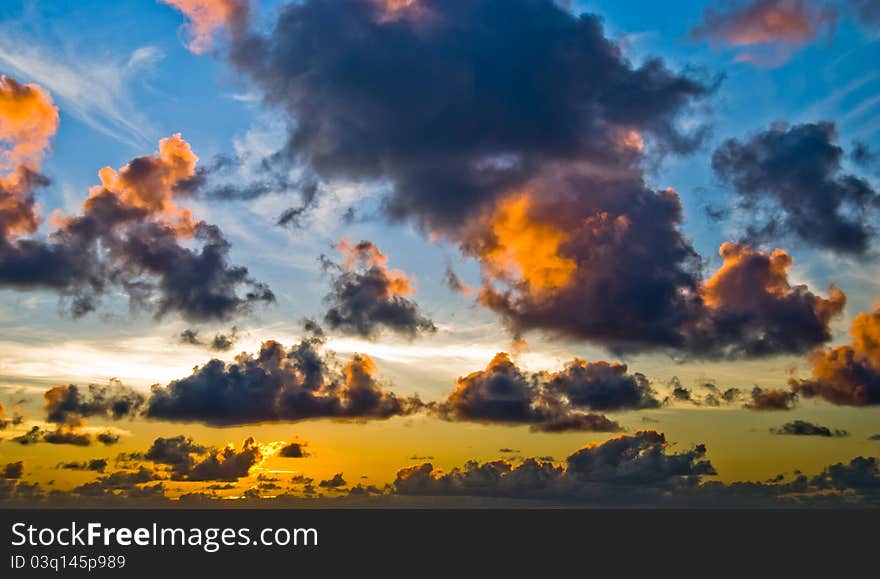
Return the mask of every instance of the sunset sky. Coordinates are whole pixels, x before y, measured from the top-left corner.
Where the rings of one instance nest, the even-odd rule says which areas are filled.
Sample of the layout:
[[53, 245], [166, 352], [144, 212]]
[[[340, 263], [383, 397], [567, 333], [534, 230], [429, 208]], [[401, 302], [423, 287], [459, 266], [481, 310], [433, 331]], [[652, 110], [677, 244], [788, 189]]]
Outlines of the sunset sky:
[[29, 505], [213, 499], [340, 499], [339, 504], [394, 504], [416, 499], [437, 507], [471, 500], [579, 504], [880, 503], [880, 243], [880, 3], [876, 0], [696, 0], [689, 2], [506, 0], [134, 0], [127, 2], [8, 0], [0, 5], [0, 382], [0, 502]]

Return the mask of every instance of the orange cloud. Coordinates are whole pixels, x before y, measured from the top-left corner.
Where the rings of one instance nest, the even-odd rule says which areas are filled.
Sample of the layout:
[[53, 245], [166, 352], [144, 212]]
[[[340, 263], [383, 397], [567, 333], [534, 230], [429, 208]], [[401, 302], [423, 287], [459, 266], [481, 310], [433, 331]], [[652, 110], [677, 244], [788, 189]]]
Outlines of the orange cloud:
[[853, 320], [850, 327], [851, 342], [847, 344], [815, 352], [809, 357], [813, 365], [810, 379], [801, 381], [790, 379], [790, 386], [798, 393], [808, 397], [820, 397], [833, 404], [859, 406], [880, 404], [880, 304], [871, 312], [860, 312]]
[[427, 10], [420, 0], [373, 0], [373, 3], [379, 12], [379, 22], [385, 22], [392, 21], [404, 18], [418, 17], [424, 14]]
[[35, 84], [24, 85], [6, 76], [0, 76], [0, 238], [18, 236], [34, 232], [39, 225], [38, 209], [31, 194], [33, 189], [42, 179], [38, 173], [40, 164], [58, 127], [59, 120], [58, 111], [47, 92]]
[[99, 171], [101, 185], [92, 186], [84, 206], [88, 210], [96, 198], [109, 193], [115, 195], [122, 206], [144, 210], [150, 215], [166, 219], [174, 224], [179, 234], [190, 235], [195, 227], [190, 210], [178, 206], [174, 199], [177, 186], [194, 176], [198, 158], [193, 152], [189, 144], [178, 133], [159, 141], [159, 150], [150, 156], [139, 157], [117, 171], [107, 166]]
[[819, 2], [800, 0], [751, 0], [740, 4], [729, 3], [729, 10], [720, 10], [715, 6], [709, 6], [703, 16], [703, 23], [692, 31], [692, 38], [708, 40], [711, 44], [721, 44], [733, 47], [776, 47], [775, 51], [765, 54], [744, 53], [737, 55], [736, 60], [771, 66], [777, 66], [785, 62], [791, 55], [790, 47], [800, 47], [812, 41], [825, 29], [831, 34], [836, 26], [837, 14], [832, 6], [821, 6]]
[[709, 308], [731, 312], [751, 313], [757, 310], [780, 305], [787, 301], [809, 302], [818, 320], [826, 326], [833, 317], [841, 313], [846, 302], [846, 297], [840, 289], [833, 285], [829, 288], [829, 299], [824, 299], [808, 292], [806, 286], [792, 286], [787, 279], [793, 262], [791, 256], [781, 249], [776, 249], [770, 254], [758, 251], [745, 244], [727, 242], [722, 244], [719, 253], [723, 259], [723, 266], [699, 289], [704, 302]]
[[500, 202], [492, 215], [490, 227], [492, 242], [487, 244], [480, 256], [491, 277], [524, 281], [530, 289], [542, 291], [567, 285], [578, 265], [571, 258], [560, 255], [560, 248], [567, 239], [566, 234], [549, 222], [538, 220], [531, 214], [532, 200], [526, 192], [506, 198]]
[[58, 109], [54, 105], [50, 96], [39, 85], [33, 84], [24, 85], [4, 75], [0, 77], [0, 141], [4, 146], [0, 154], [0, 171], [8, 172], [17, 170], [23, 164], [34, 171], [42, 159], [52, 136], [56, 133], [59, 121]]
[[184, 14], [190, 22], [184, 27], [189, 37], [187, 48], [197, 54], [201, 54], [212, 48], [215, 33], [222, 28], [227, 27], [233, 29], [239, 28], [246, 22], [250, 8], [249, 0], [159, 0], [176, 8]]
[[411, 281], [405, 272], [387, 267], [388, 259], [375, 244], [369, 241], [362, 241], [353, 245], [350, 239], [342, 238], [335, 247], [344, 257], [344, 268], [349, 271], [359, 266], [369, 270], [374, 270], [384, 278], [384, 290], [380, 299], [388, 299], [397, 296], [407, 296], [414, 295], [415, 290]]

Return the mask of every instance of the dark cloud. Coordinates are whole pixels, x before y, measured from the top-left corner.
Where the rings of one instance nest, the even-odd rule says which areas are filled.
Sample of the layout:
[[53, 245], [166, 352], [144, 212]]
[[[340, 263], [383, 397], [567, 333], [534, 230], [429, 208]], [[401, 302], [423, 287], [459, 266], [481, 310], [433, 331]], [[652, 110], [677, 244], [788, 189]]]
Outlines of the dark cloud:
[[2, 478], [7, 479], [19, 479], [22, 477], [24, 470], [24, 461], [18, 461], [16, 462], [7, 463], [3, 469]]
[[880, 194], [865, 180], [842, 171], [843, 149], [836, 143], [837, 133], [834, 123], [824, 122], [795, 125], [776, 123], [767, 130], [753, 134], [746, 141], [728, 140], [715, 151], [712, 163], [713, 169], [722, 180], [732, 185], [744, 207], [754, 206], [765, 200], [771, 202], [777, 214], [770, 222], [753, 226], [748, 235], [760, 241], [772, 235], [789, 234], [813, 246], [849, 254], [865, 254], [876, 232], [873, 223], [880, 205]]
[[136, 471], [115, 471], [107, 475], [99, 477], [94, 481], [79, 486], [73, 489], [72, 493], [84, 497], [102, 497], [119, 494], [127, 498], [144, 498], [145, 493], [157, 497], [164, 497], [164, 488], [160, 483], [152, 488], [140, 486], [146, 483], [162, 479], [158, 473], [141, 465]]
[[341, 265], [321, 256], [325, 270], [332, 273], [332, 291], [324, 298], [329, 307], [324, 316], [324, 321], [331, 329], [373, 338], [383, 329], [414, 338], [419, 333], [432, 333], [437, 330], [432, 321], [422, 313], [417, 303], [408, 297], [415, 293], [412, 281], [403, 271], [387, 268], [387, 258], [373, 242], [361, 241], [353, 246], [343, 239], [336, 247], [345, 258]]
[[789, 410], [793, 409], [797, 401], [797, 395], [793, 392], [782, 389], [765, 389], [757, 386], [752, 389], [749, 400], [743, 407], [753, 410]]
[[836, 405], [865, 406], [880, 404], [880, 308], [876, 308], [872, 311], [859, 313], [853, 320], [850, 327], [850, 343], [828, 349], [816, 351], [809, 356], [812, 367], [810, 378], [800, 380], [793, 378], [788, 381], [794, 392], [807, 398], [818, 397]]
[[51, 444], [62, 444], [78, 446], [90, 446], [93, 441], [92, 435], [88, 432], [84, 432], [75, 427], [65, 425], [61, 425], [54, 430], [46, 430], [42, 429], [38, 426], [34, 426], [24, 434], [14, 437], [10, 440], [22, 445], [28, 445], [43, 442]]
[[233, 481], [247, 476], [251, 468], [263, 460], [263, 451], [258, 443], [251, 437], [246, 439], [239, 450], [231, 445], [221, 449], [204, 446], [196, 443], [190, 438], [183, 435], [166, 438], [157, 437], [145, 454], [132, 457], [170, 467], [171, 480], [194, 481]]
[[302, 458], [310, 455], [304, 450], [304, 443], [293, 442], [282, 447], [278, 454], [279, 457], [288, 458]]
[[864, 457], [860, 456], [851, 460], [849, 464], [837, 463], [828, 467], [821, 473], [812, 479], [811, 484], [821, 489], [832, 489], [840, 491], [866, 491], [876, 493], [880, 488], [880, 461], [875, 457]]
[[89, 446], [92, 442], [92, 435], [67, 427], [62, 426], [53, 431], [44, 431], [42, 434], [42, 440], [47, 443], [52, 444], [61, 444], [79, 446]]
[[168, 465], [174, 467], [182, 465], [184, 470], [190, 469], [193, 459], [192, 455], [202, 455], [208, 452], [208, 448], [197, 444], [190, 438], [183, 435], [166, 438], [160, 437], [156, 438], [148, 450], [143, 456], [144, 459], [160, 464]]
[[329, 479], [325, 480], [321, 480], [318, 487], [336, 489], [334, 488], [344, 487], [347, 483], [343, 477], [342, 473], [337, 473]]
[[876, 27], [880, 22], [880, 2], [877, 0], [850, 0], [848, 3], [849, 6], [855, 9], [856, 16], [861, 23], [869, 27]]
[[[618, 44], [605, 37], [599, 18], [588, 14], [576, 16], [549, 0], [470, 0], [454, 3], [426, 0], [390, 12], [369, 0], [341, 4], [326, 0], [311, 0], [282, 6], [271, 33], [263, 36], [240, 23], [233, 29], [228, 55], [232, 64], [256, 82], [268, 104], [286, 110], [291, 120], [287, 152], [295, 164], [321, 182], [372, 184], [390, 189], [384, 208], [392, 219], [411, 219], [433, 235], [447, 238], [479, 261], [484, 277], [478, 301], [503, 316], [514, 334], [533, 329], [597, 342], [614, 350], [669, 349], [701, 356], [760, 356], [812, 348], [828, 338], [819, 297], [797, 288], [768, 295], [762, 279], [753, 280], [743, 307], [708, 307], [701, 298], [701, 260], [681, 230], [681, 201], [674, 191], [649, 188], [642, 169], [646, 154], [691, 151], [705, 132], [681, 133], [679, 121], [714, 88], [715, 82], [671, 71], [660, 60], [648, 58], [638, 66], [628, 60]], [[357, 319], [343, 312], [339, 324]], [[363, 334], [371, 326], [352, 323]]]
[[[520, 370], [506, 353], [498, 353], [485, 369], [457, 379], [455, 388], [444, 401], [430, 405], [432, 412], [446, 420], [509, 424], [529, 424], [533, 430], [548, 432], [560, 432], [576, 430], [609, 432], [621, 430], [620, 425], [602, 415], [582, 412], [577, 408], [590, 408], [589, 404], [607, 405], [610, 400], [615, 400], [615, 410], [624, 407], [620, 402], [627, 399], [630, 383], [622, 379], [622, 371], [606, 384], [600, 378], [601, 370], [597, 373], [589, 372], [587, 362], [577, 359], [562, 372], [545, 375], [537, 374], [529, 375]], [[578, 400], [578, 404], [567, 397], [566, 392], [570, 387]], [[643, 400], [639, 395], [629, 401], [637, 408]], [[623, 388], [620, 394], [614, 395], [614, 388]]]
[[707, 41], [714, 46], [726, 46], [742, 49], [737, 56], [737, 61], [773, 66], [784, 63], [790, 57], [794, 50], [811, 42], [821, 35], [833, 36], [837, 21], [837, 9], [827, 2], [808, 0], [715, 0], [706, 7], [700, 24], [691, 31], [690, 35], [693, 40]]
[[69, 462], [61, 463], [56, 467], [60, 469], [71, 470], [96, 471], [94, 472], [104, 473], [108, 465], [108, 459], [89, 459], [91, 460], [80, 462]]
[[178, 338], [179, 343], [185, 345], [204, 345], [204, 342], [200, 339], [199, 334], [199, 330], [187, 328], [181, 332]]
[[[831, 339], [830, 321], [842, 311], [846, 295], [833, 286], [827, 299], [813, 293], [806, 286], [790, 284], [788, 274], [794, 260], [780, 249], [768, 254], [743, 244], [725, 243], [721, 247], [722, 266], [709, 278], [702, 281], [698, 257], [678, 228], [681, 217], [680, 201], [674, 192], [654, 192], [644, 189], [622, 189], [600, 184], [589, 189], [594, 200], [577, 197], [577, 206], [554, 206], [552, 192], [521, 198], [499, 206], [480, 235], [472, 252], [482, 261], [484, 272], [493, 272], [478, 295], [481, 303], [501, 314], [513, 332], [542, 329], [553, 334], [596, 342], [616, 352], [664, 349], [679, 356], [718, 358], [760, 357], [786, 353], [803, 353]], [[610, 196], [585, 213], [584, 208], [602, 194]], [[517, 272], [512, 278], [509, 269], [513, 266]]]
[[576, 358], [566, 365], [565, 369], [549, 376], [545, 385], [551, 390], [565, 396], [572, 406], [598, 411], [613, 411], [627, 409], [652, 408], [660, 405], [647, 378], [641, 373], [629, 374], [625, 364], [601, 361], [589, 362]]
[[230, 50], [230, 62], [256, 81], [269, 103], [285, 109], [294, 120], [287, 148], [292, 158], [324, 180], [391, 181], [394, 187], [386, 208], [392, 216], [411, 216], [433, 227], [455, 226], [470, 211], [491, 202], [499, 193], [522, 184], [537, 164], [549, 159], [609, 159], [614, 133], [635, 128], [677, 151], [692, 148], [696, 137], [680, 133], [674, 120], [685, 105], [708, 92], [703, 82], [671, 71], [654, 58], [635, 68], [622, 54], [616, 44], [604, 36], [599, 18], [590, 14], [576, 17], [550, 1], [475, 0], [453, 3], [423, 0], [418, 11], [387, 19], [372, 0], [360, 0], [342, 5], [328, 0], [312, 0], [283, 6], [269, 36], [238, 32]]
[[24, 445], [34, 444], [41, 441], [43, 432], [38, 426], [34, 426], [24, 434], [9, 439], [12, 441]]
[[231, 350], [234, 346], [238, 338], [238, 328], [234, 326], [226, 333], [216, 333], [210, 341], [206, 342], [200, 337], [200, 331], [197, 329], [187, 328], [180, 333], [178, 340], [180, 344], [207, 347], [209, 350], [222, 352]]
[[267, 286], [251, 278], [246, 268], [228, 264], [229, 244], [217, 226], [193, 219], [191, 212], [176, 205], [176, 185], [193, 175], [197, 158], [179, 134], [160, 141], [158, 151], [152, 155], [136, 158], [117, 171], [107, 168], [100, 170], [101, 185], [92, 187], [79, 215], [63, 216], [48, 238], [24, 237], [0, 227], [0, 287], [25, 291], [44, 289], [56, 291], [67, 301], [73, 317], [82, 316], [96, 309], [102, 297], [110, 291], [120, 290], [127, 294], [132, 308], [152, 311], [158, 319], [174, 312], [191, 321], [223, 320], [247, 311], [256, 304], [274, 302], [274, 296]]
[[193, 461], [187, 470], [175, 472], [176, 478], [192, 481], [231, 481], [248, 476], [250, 468], [262, 461], [263, 455], [259, 446], [252, 438], [248, 438], [244, 442], [240, 451], [230, 446], [218, 451], [208, 453], [204, 458]]
[[287, 350], [278, 342], [266, 341], [257, 355], [242, 353], [231, 364], [215, 359], [195, 369], [191, 376], [172, 382], [165, 387], [155, 386], [146, 405], [146, 416], [170, 421], [199, 422], [215, 425], [228, 425], [280, 421], [293, 421], [317, 418], [358, 419], [384, 419], [397, 415], [407, 415], [423, 406], [416, 398], [404, 398], [382, 388], [378, 382], [378, 371], [373, 361], [365, 355], [357, 355], [337, 372], [317, 350], [323, 342], [318, 338], [309, 338]]
[[136, 416], [145, 401], [144, 395], [116, 381], [112, 381], [106, 385], [93, 384], [84, 389], [72, 384], [53, 387], [44, 393], [46, 417], [47, 421], [63, 425], [78, 426], [82, 424], [84, 418], [97, 416], [118, 419]]
[[770, 432], [774, 434], [781, 435], [815, 436], [828, 437], [843, 437], [848, 436], [848, 432], [844, 430], [833, 429], [801, 420], [795, 420], [784, 424], [778, 428], [771, 428]]
[[576, 412], [570, 412], [551, 416], [547, 419], [534, 423], [531, 427], [534, 431], [551, 433], [570, 432], [617, 432], [623, 429], [621, 425], [601, 414]]
[[99, 442], [105, 445], [109, 446], [117, 443], [120, 439], [120, 435], [117, 434], [110, 431], [104, 431], [97, 434], [95, 438]]
[[681, 453], [668, 453], [665, 436], [653, 431], [641, 431], [631, 435], [619, 436], [603, 443], [587, 446], [569, 456], [564, 467], [545, 461], [529, 458], [516, 465], [500, 460], [485, 463], [469, 462], [462, 468], [443, 473], [437, 471], [428, 463], [399, 470], [393, 485], [395, 493], [422, 495], [460, 495], [523, 498], [548, 498], [570, 500], [608, 500], [612, 503], [642, 500], [648, 497], [658, 497], [675, 490], [682, 491], [696, 486], [704, 476], [716, 474], [711, 463], [704, 459], [706, 449], [701, 445]]

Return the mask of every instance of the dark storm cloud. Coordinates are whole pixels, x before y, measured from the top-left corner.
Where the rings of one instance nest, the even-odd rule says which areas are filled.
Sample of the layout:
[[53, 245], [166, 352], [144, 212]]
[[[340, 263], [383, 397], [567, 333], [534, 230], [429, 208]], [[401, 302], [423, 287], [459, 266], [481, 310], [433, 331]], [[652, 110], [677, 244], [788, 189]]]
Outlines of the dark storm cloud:
[[880, 205], [880, 196], [866, 180], [842, 171], [843, 149], [836, 144], [837, 132], [833, 122], [792, 125], [778, 123], [741, 141], [729, 139], [714, 152], [712, 165], [717, 175], [724, 181], [731, 184], [745, 206], [753, 206], [765, 200], [772, 202], [779, 214], [776, 220], [754, 226], [753, 235], [762, 241], [761, 232], [776, 234], [790, 234], [812, 246], [852, 254], [865, 254], [876, 232], [873, 223]]
[[752, 389], [749, 400], [743, 407], [753, 410], [789, 410], [793, 409], [797, 401], [797, 395], [793, 392], [782, 389], [765, 389], [757, 386]]
[[415, 398], [404, 398], [382, 388], [378, 382], [378, 371], [373, 361], [365, 355], [358, 355], [343, 365], [341, 371], [331, 368], [318, 351], [322, 341], [318, 338], [309, 338], [287, 350], [278, 342], [266, 341], [256, 355], [241, 353], [231, 364], [215, 359], [195, 369], [191, 376], [172, 382], [165, 387], [155, 386], [146, 404], [145, 416], [169, 421], [198, 422], [214, 425], [229, 425], [279, 421], [294, 421], [317, 418], [356, 419], [384, 419], [417, 411], [423, 405]]
[[325, 323], [332, 329], [366, 337], [374, 337], [383, 329], [411, 337], [424, 333], [432, 333], [436, 331], [434, 323], [422, 313], [418, 304], [408, 297], [415, 293], [413, 283], [404, 272], [387, 268], [387, 258], [373, 242], [362, 241], [352, 246], [344, 240], [336, 246], [345, 258], [343, 264], [337, 264], [322, 255], [322, 262], [326, 271], [332, 275], [332, 291], [324, 298], [329, 307], [323, 318]]
[[[478, 301], [503, 316], [514, 334], [533, 329], [597, 342], [615, 351], [662, 349], [703, 357], [761, 356], [810, 349], [829, 338], [820, 298], [798, 287], [770, 295], [760, 278], [748, 286], [751, 303], [705, 305], [701, 297], [701, 262], [681, 230], [681, 201], [674, 191], [649, 188], [641, 167], [647, 154], [690, 151], [704, 132], [684, 134], [676, 127], [711, 91], [715, 82], [672, 71], [656, 58], [635, 66], [605, 34], [596, 15], [575, 16], [549, 0], [470, 0], [454, 3], [426, 0], [394, 10], [368, 0], [344, 3], [311, 0], [284, 5], [268, 35], [260, 35], [238, 21], [230, 30], [229, 61], [256, 82], [269, 105], [286, 110], [290, 117], [289, 160], [322, 183], [374, 184], [390, 190], [384, 206], [389, 217], [413, 220], [432, 234], [447, 238], [481, 263], [484, 281]], [[363, 334], [370, 325], [353, 324]], [[355, 319], [343, 312], [338, 322]]]
[[431, 411], [445, 420], [511, 424], [529, 424], [533, 430], [546, 432], [585, 431], [611, 432], [621, 430], [621, 426], [603, 415], [585, 411], [612, 411], [658, 407], [659, 403], [646, 378], [640, 374], [628, 374], [626, 365], [604, 362], [589, 362], [576, 358], [559, 372], [527, 374], [517, 367], [507, 354], [498, 353], [485, 369], [457, 379], [455, 388], [444, 401], [430, 404]]
[[790, 379], [789, 384], [795, 393], [808, 398], [819, 397], [835, 405], [867, 406], [880, 404], [880, 306], [869, 312], [861, 312], [853, 320], [850, 327], [851, 342], [846, 344], [812, 353], [808, 359], [812, 364], [811, 377], [804, 379]]
[[844, 437], [848, 436], [848, 432], [844, 430], [833, 429], [801, 420], [795, 420], [784, 424], [778, 428], [771, 428], [770, 432], [774, 434], [781, 435], [811, 436], [832, 437]]
[[228, 264], [229, 244], [218, 227], [201, 221], [194, 221], [190, 211], [178, 207], [175, 201], [175, 186], [193, 173], [197, 159], [185, 141], [178, 134], [160, 141], [159, 151], [151, 155], [136, 158], [117, 171], [105, 167], [100, 173], [102, 185], [92, 187], [79, 215], [64, 216], [48, 238], [25, 238], [0, 228], [0, 287], [19, 290], [48, 289], [58, 292], [69, 304], [71, 315], [79, 317], [95, 310], [103, 296], [116, 288], [127, 294], [132, 308], [150, 310], [158, 319], [174, 312], [191, 321], [223, 320], [247, 311], [255, 305], [273, 302], [274, 296], [267, 286], [250, 277], [246, 268]]
[[710, 90], [699, 80], [670, 71], [660, 60], [650, 59], [636, 67], [623, 56], [618, 46], [605, 37], [598, 16], [575, 16], [548, 0], [472, 0], [456, 3], [422, 0], [417, 11], [386, 19], [379, 4], [368, 0], [341, 3], [324, 0], [312, 0], [283, 6], [269, 36], [238, 32], [229, 51], [232, 64], [255, 80], [269, 103], [284, 108], [293, 120], [287, 149], [292, 157], [324, 180], [391, 181], [394, 187], [387, 208], [392, 217], [412, 216], [430, 227], [451, 228], [472, 210], [490, 202], [504, 191], [521, 185], [537, 165], [547, 160], [609, 159], [616, 129], [633, 129], [650, 135], [668, 149], [689, 150], [701, 135], [685, 135], [676, 128], [676, 116], [688, 104]]
[[[584, 186], [590, 197], [573, 197], [577, 202], [556, 203], [546, 183], [531, 195], [500, 206], [478, 234], [469, 251], [481, 261], [489, 279], [478, 295], [481, 303], [502, 315], [511, 331], [544, 330], [554, 334], [596, 342], [615, 352], [663, 350], [682, 356], [713, 358], [748, 358], [809, 351], [831, 338], [830, 321], [842, 312], [846, 295], [833, 286], [826, 300], [803, 285], [792, 285], [787, 277], [794, 260], [783, 251], [764, 252], [743, 244], [727, 243], [721, 245], [722, 266], [709, 278], [702, 280], [699, 258], [679, 229], [682, 205], [673, 191], [654, 192], [632, 182], [630, 189], [599, 182], [594, 187]], [[524, 274], [513, 278], [505, 271], [512, 260]], [[569, 178], [562, 190], [572, 185]]]
[[305, 452], [303, 443], [294, 442], [286, 445], [278, 452], [278, 457], [289, 458], [302, 458], [310, 455], [306, 452]]

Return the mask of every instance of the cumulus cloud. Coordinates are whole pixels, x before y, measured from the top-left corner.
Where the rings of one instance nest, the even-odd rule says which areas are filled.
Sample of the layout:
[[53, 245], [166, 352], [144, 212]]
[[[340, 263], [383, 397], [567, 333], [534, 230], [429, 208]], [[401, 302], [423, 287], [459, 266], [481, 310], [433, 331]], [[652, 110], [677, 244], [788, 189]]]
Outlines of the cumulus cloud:
[[[724, 243], [719, 250], [724, 264], [709, 278], [702, 281], [698, 266], [700, 260], [676, 226], [681, 220], [681, 204], [674, 192], [651, 192], [640, 185], [630, 191], [638, 198], [625, 202], [626, 190], [608, 189], [606, 202], [594, 206], [592, 217], [581, 219], [586, 201], [578, 196], [578, 207], [555, 207], [551, 193], [516, 198], [513, 206], [498, 205], [471, 250], [484, 264], [485, 283], [478, 297], [483, 304], [500, 313], [514, 332], [536, 329], [596, 342], [615, 351], [662, 349], [696, 357], [757, 357], [785, 353], [803, 353], [830, 339], [829, 323], [844, 308], [845, 295], [833, 286], [827, 299], [787, 280], [793, 259], [781, 249], [766, 253], [744, 244]], [[608, 203], [622, 203], [616, 214], [600, 209]], [[602, 194], [602, 184], [589, 189], [594, 200]]]
[[830, 321], [841, 314], [846, 303], [846, 295], [834, 285], [830, 286], [827, 299], [815, 294], [806, 285], [791, 285], [788, 274], [793, 264], [792, 256], [779, 249], [767, 253], [739, 243], [723, 243], [720, 250], [723, 263], [717, 272], [701, 286], [699, 292], [703, 306], [701, 318], [688, 329], [691, 348], [699, 352], [721, 352], [728, 357], [757, 357], [778, 354], [802, 353], [831, 339]]
[[378, 370], [372, 359], [365, 355], [356, 355], [339, 370], [332, 368], [318, 350], [323, 341], [315, 336], [287, 349], [275, 341], [265, 341], [256, 355], [241, 353], [231, 364], [215, 359], [195, 369], [191, 376], [173, 381], [164, 387], [154, 386], [146, 405], [145, 416], [171, 421], [200, 422], [215, 425], [226, 425], [281, 421], [294, 421], [317, 418], [356, 419], [385, 419], [392, 416], [409, 414], [423, 406], [416, 398], [404, 398], [382, 388], [378, 381]]
[[93, 384], [84, 389], [72, 384], [53, 387], [44, 393], [46, 417], [48, 422], [71, 426], [81, 426], [84, 418], [96, 416], [117, 419], [136, 416], [145, 400], [144, 395], [116, 381], [112, 381], [106, 385]]
[[868, 250], [876, 232], [873, 224], [880, 206], [880, 195], [868, 181], [843, 171], [841, 164], [845, 156], [842, 148], [836, 143], [837, 132], [833, 122], [792, 125], [778, 123], [741, 141], [734, 139], [727, 140], [714, 152], [712, 166], [718, 176], [732, 187], [745, 207], [758, 205], [761, 201], [769, 201], [776, 215], [764, 223], [749, 227], [748, 236], [757, 241], [790, 235], [812, 246], [852, 254], [863, 254]]
[[[598, 17], [588, 14], [576, 17], [552, 2], [481, 0], [453, 3], [426, 0], [392, 11], [370, 0], [341, 4], [324, 0], [285, 4], [268, 36], [244, 26], [233, 33], [228, 61], [255, 81], [269, 105], [287, 111], [291, 120], [285, 152], [291, 162], [320, 182], [387, 183], [389, 190], [384, 206], [390, 219], [410, 219], [434, 236], [447, 238], [479, 261], [484, 279], [477, 299], [503, 316], [515, 334], [532, 329], [594, 341], [615, 350], [671, 349], [704, 356], [752, 356], [812, 348], [827, 339], [824, 331], [797, 340], [803, 325], [817, 321], [782, 315], [756, 307], [730, 312], [707, 309], [701, 298], [701, 266], [699, 257], [681, 231], [681, 201], [674, 191], [649, 188], [641, 167], [647, 152], [686, 152], [699, 142], [703, 132], [682, 133], [680, 118], [713, 89], [714, 81], [674, 72], [654, 58], [636, 67], [604, 33]], [[370, 82], [352, 82], [352, 70]], [[760, 293], [754, 300], [777, 306]], [[724, 327], [706, 327], [716, 320]]]
[[640, 431], [632, 435], [624, 435], [601, 443], [589, 445], [570, 455], [562, 467], [550, 462], [529, 458], [518, 464], [500, 460], [484, 463], [472, 461], [447, 473], [437, 471], [430, 462], [399, 470], [392, 487], [398, 494], [488, 496], [518, 498], [551, 498], [569, 500], [609, 500], [613, 502], [642, 500], [676, 490], [680, 491], [696, 486], [704, 476], [716, 474], [712, 464], [704, 458], [707, 449], [701, 445], [680, 453], [669, 453], [664, 435], [653, 431]]
[[238, 450], [232, 445], [222, 448], [216, 448], [197, 444], [189, 437], [179, 435], [167, 438], [159, 437], [155, 439], [149, 449], [144, 454], [135, 454], [131, 458], [149, 461], [155, 464], [169, 467], [171, 480], [194, 481], [233, 481], [247, 476], [251, 468], [260, 463], [269, 451], [267, 447], [262, 446], [251, 437], [247, 438]]
[[337, 473], [329, 479], [319, 481], [319, 487], [325, 488], [336, 489], [342, 487], [344, 487], [347, 483], [343, 477], [342, 473]]
[[375, 337], [382, 328], [406, 336], [413, 337], [420, 333], [431, 333], [437, 330], [432, 321], [422, 313], [417, 303], [408, 297], [415, 293], [414, 283], [403, 271], [387, 268], [388, 259], [373, 242], [363, 241], [353, 245], [345, 238], [335, 246], [345, 258], [341, 265], [322, 257], [325, 270], [333, 273], [332, 290], [324, 300], [330, 306], [324, 316], [324, 322], [332, 329], [368, 337]]
[[793, 392], [782, 389], [765, 389], [757, 386], [752, 389], [749, 400], [743, 407], [753, 410], [790, 410], [794, 408], [797, 400], [797, 395]]
[[777, 428], [771, 428], [770, 432], [774, 434], [781, 435], [811, 436], [830, 437], [844, 437], [848, 436], [848, 432], [844, 430], [834, 429], [812, 423], [802, 420], [794, 420], [783, 425]]
[[305, 443], [293, 442], [282, 447], [278, 452], [278, 456], [284, 458], [302, 458], [310, 455], [304, 450]]
[[606, 362], [589, 362], [576, 358], [559, 372], [529, 374], [523, 371], [504, 353], [498, 353], [485, 369], [457, 379], [455, 388], [444, 401], [430, 404], [431, 410], [443, 419], [508, 424], [529, 424], [533, 430], [548, 432], [561, 432], [574, 430], [608, 432], [620, 430], [621, 426], [603, 415], [584, 411], [610, 411], [657, 407], [659, 403], [646, 378], [640, 374], [628, 374], [626, 365]]
[[694, 40], [704, 40], [715, 46], [725, 46], [745, 49], [737, 54], [737, 60], [769, 65], [778, 65], [784, 63], [796, 49], [810, 43], [822, 34], [833, 35], [837, 20], [837, 10], [828, 3], [805, 0], [718, 0], [708, 5], [703, 13], [702, 22], [690, 32]]
[[20, 479], [24, 472], [24, 461], [16, 461], [18, 462], [7, 463], [3, 469], [2, 474], [2, 478], [7, 479]]
[[39, 173], [41, 163], [49, 147], [51, 138], [56, 132], [59, 121], [58, 111], [48, 93], [37, 84], [22, 84], [4, 74], [0, 79], [0, 269], [2, 269], [2, 248], [12, 237], [34, 233], [41, 223], [33, 191], [38, 187], [46, 185], [49, 181]]
[[[152, 155], [136, 158], [117, 171], [106, 166], [99, 173], [101, 184], [92, 187], [79, 215], [53, 215], [54, 229], [47, 238], [20, 236], [35, 231], [36, 222], [23, 229], [20, 219], [14, 223], [7, 216], [0, 219], [6, 226], [0, 229], [0, 287], [19, 290], [47, 289], [55, 291], [70, 302], [71, 315], [78, 317], [93, 311], [110, 288], [118, 288], [127, 294], [132, 308], [152, 311], [158, 319], [174, 312], [191, 321], [222, 320], [247, 311], [255, 305], [274, 302], [274, 296], [267, 286], [251, 278], [246, 268], [228, 264], [229, 244], [218, 227], [193, 218], [191, 211], [178, 205], [180, 195], [176, 188], [194, 175], [197, 158], [186, 141], [178, 134], [159, 141], [159, 150]], [[34, 173], [28, 173], [28, 205], [33, 207], [31, 190], [36, 183]]]
[[864, 406], [880, 404], [880, 305], [870, 312], [861, 312], [853, 320], [850, 327], [851, 343], [813, 352], [808, 358], [812, 364], [811, 377], [804, 379], [790, 378], [789, 383], [794, 392], [808, 398], [818, 397], [836, 405]]

